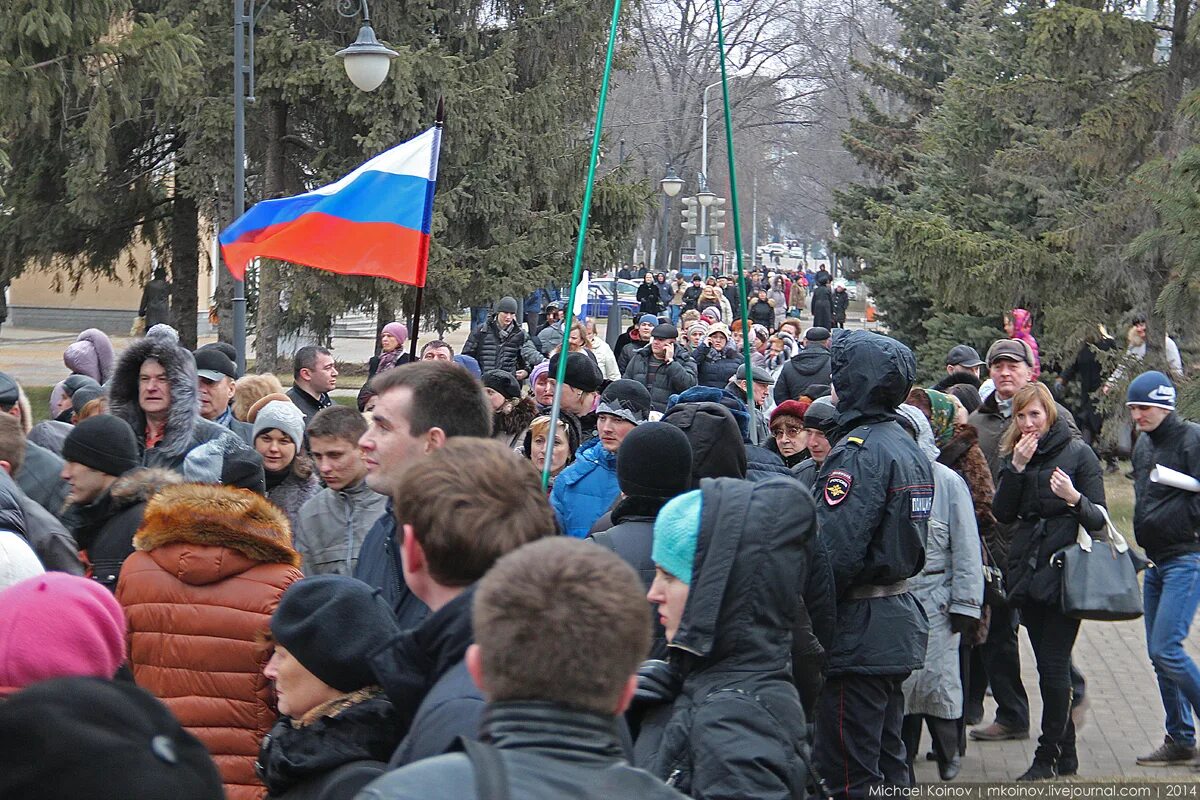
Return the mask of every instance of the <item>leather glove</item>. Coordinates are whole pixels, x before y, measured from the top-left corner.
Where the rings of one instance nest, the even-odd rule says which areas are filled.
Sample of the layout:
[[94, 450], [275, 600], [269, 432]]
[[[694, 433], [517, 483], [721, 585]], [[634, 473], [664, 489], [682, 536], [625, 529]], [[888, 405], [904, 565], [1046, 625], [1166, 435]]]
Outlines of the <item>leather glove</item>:
[[965, 615], [950, 613], [950, 624], [952, 632], [966, 635], [972, 632], [977, 621], [976, 619]]

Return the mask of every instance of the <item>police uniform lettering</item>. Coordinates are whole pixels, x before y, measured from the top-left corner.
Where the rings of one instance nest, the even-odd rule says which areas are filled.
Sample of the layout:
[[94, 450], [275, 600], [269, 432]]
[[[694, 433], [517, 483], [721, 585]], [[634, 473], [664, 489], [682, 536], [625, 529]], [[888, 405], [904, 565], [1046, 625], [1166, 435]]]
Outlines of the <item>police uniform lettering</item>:
[[833, 470], [826, 481], [824, 492], [824, 500], [830, 506], [836, 506], [845, 500], [848, 496], [853, 483], [853, 476], [845, 470]]

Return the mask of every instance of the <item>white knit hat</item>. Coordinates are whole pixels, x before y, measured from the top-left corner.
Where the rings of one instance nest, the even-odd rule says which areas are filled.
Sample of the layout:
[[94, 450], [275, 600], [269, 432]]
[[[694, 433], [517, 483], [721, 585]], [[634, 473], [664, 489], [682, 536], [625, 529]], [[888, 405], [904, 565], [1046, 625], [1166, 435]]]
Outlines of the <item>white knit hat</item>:
[[0, 531], [0, 590], [27, 579], [44, 573], [43, 566], [27, 542], [20, 536], [10, 531]]
[[277, 400], [269, 402], [258, 411], [254, 421], [253, 432], [253, 437], [257, 437], [262, 431], [270, 429], [278, 429], [291, 438], [298, 449], [303, 445], [305, 428], [305, 421], [302, 413], [293, 403]]

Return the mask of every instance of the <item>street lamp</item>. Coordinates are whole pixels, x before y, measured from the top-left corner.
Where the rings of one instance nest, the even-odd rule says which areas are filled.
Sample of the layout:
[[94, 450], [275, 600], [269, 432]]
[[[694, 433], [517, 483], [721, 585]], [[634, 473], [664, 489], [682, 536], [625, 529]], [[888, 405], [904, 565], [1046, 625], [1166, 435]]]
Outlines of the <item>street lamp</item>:
[[[258, 16], [265, 10], [270, 0], [263, 0], [256, 10], [256, 0], [233, 0], [233, 59], [234, 139], [233, 218], [237, 219], [245, 213], [245, 124], [246, 80], [250, 87], [250, 101], [254, 102], [254, 26]], [[352, 18], [362, 14], [363, 22], [356, 41], [336, 54], [342, 59], [348, 76], [354, 85], [364, 91], [373, 91], [386, 79], [391, 60], [399, 54], [379, 43], [371, 26], [366, 0], [338, 0], [337, 11], [343, 17]], [[233, 286], [234, 343], [237, 354], [238, 373], [245, 371], [246, 355], [246, 302], [244, 281], [234, 279]]]
[[706, 187], [696, 195], [698, 201], [701, 206], [705, 208], [711, 207], [718, 197]]
[[337, 57], [342, 59], [347, 74], [353, 84], [362, 91], [370, 92], [378, 88], [387, 77], [391, 60], [397, 57], [398, 53], [380, 44], [370, 23], [365, 0], [362, 4], [364, 22], [354, 43], [336, 53]]
[[682, 189], [685, 182], [675, 174], [672, 166], [668, 165], [668, 171], [666, 176], [660, 182], [660, 186], [665, 195], [670, 198], [677, 196]]

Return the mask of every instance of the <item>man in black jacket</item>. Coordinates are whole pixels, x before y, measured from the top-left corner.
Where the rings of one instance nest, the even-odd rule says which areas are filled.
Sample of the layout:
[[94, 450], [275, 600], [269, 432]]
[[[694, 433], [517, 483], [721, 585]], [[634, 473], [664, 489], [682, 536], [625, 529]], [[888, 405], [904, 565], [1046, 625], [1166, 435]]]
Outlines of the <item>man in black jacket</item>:
[[519, 307], [514, 297], [504, 297], [497, 303], [496, 312], [485, 323], [471, 333], [463, 347], [462, 354], [472, 356], [478, 361], [482, 372], [500, 369], [514, 375], [519, 381], [527, 378], [530, 370], [544, 359], [534, 342], [516, 321]]
[[[617, 475], [621, 496], [611, 514], [612, 527], [592, 534], [589, 538], [615, 552], [638, 572], [647, 592], [653, 582], [655, 569], [651, 554], [654, 518], [669, 499], [690, 489], [692, 484], [692, 449], [686, 435], [678, 428], [665, 422], [646, 422], [631, 431], [622, 442], [617, 454]], [[665, 633], [661, 623], [656, 616], [649, 658], [666, 659]]]
[[654, 411], [665, 412], [670, 396], [684, 391], [697, 384], [697, 368], [695, 363], [685, 351], [676, 348], [678, 332], [674, 325], [662, 322], [651, 331], [650, 344], [638, 350], [633, 354], [623, 372], [623, 377], [643, 384], [650, 393]]
[[616, 717], [625, 711], [637, 687], [635, 672], [649, 644], [649, 624], [639, 579], [630, 567], [605, 549], [559, 536], [522, 546], [502, 559], [481, 580], [473, 602], [475, 644], [466, 649], [466, 670], [488, 699], [481, 733], [487, 744], [468, 742], [465, 753], [453, 753], [421, 761], [379, 778], [359, 795], [360, 800], [412, 800], [436, 797], [487, 800], [509, 796], [523, 800], [670, 800], [684, 796], [625, 761], [617, 734]]
[[[22, 468], [13, 470], [12, 477], [24, 494], [55, 516], [60, 515], [67, 492], [67, 485], [59, 477], [62, 467], [62, 459], [53, 452], [32, 442], [27, 442]], [[16, 380], [6, 373], [0, 372], [0, 411], [13, 417], [18, 421], [23, 431], [28, 432], [32, 423], [28, 401]]]
[[798, 400], [811, 385], [829, 385], [831, 370], [829, 350], [831, 335], [830, 329], [822, 327], [814, 327], [806, 331], [803, 349], [782, 365], [774, 387], [774, 398], [777, 405], [789, 400]]
[[391, 762], [396, 767], [451, 751], [458, 737], [476, 738], [484, 708], [483, 699], [467, 672], [463, 657], [472, 640], [470, 610], [475, 583], [502, 555], [533, 540], [556, 534], [555, 522], [536, 473], [525, 460], [497, 441], [459, 438], [418, 462], [410, 462], [396, 475], [393, 502], [405, 582], [432, 612], [417, 629], [406, 630], [372, 656], [372, 665], [379, 682], [392, 701], [404, 737]]
[[[25, 494], [16, 484], [12, 483], [9, 488], [26, 522], [24, 531], [13, 531], [25, 538], [45, 569], [61, 571], [76, 575], [83, 575], [84, 571], [75, 541], [57, 518]], [[11, 476], [20, 472], [24, 461], [27, 443], [18, 419], [0, 413], [0, 471]]]
[[293, 372], [294, 384], [286, 394], [301, 411], [307, 424], [313, 415], [332, 404], [329, 392], [336, 388], [338, 373], [333, 356], [327, 348], [311, 345], [300, 348], [294, 355]]
[[[454, 362], [423, 361], [377, 375], [370, 384], [377, 393], [377, 401], [368, 430], [359, 441], [367, 471], [366, 483], [375, 491], [390, 497], [395, 494], [397, 474], [408, 462], [424, 457], [445, 445], [448, 439], [458, 436], [488, 438], [491, 430], [491, 412], [478, 381]], [[379, 589], [396, 613], [401, 629], [407, 630], [418, 626], [428, 613], [426, 604], [411, 592], [405, 581], [396, 535], [396, 522], [390, 502], [389, 507], [365, 536], [353, 576]]]
[[1200, 425], [1177, 416], [1175, 412], [1176, 387], [1164, 373], [1153, 371], [1140, 374], [1128, 387], [1127, 404], [1135, 426], [1140, 432], [1133, 454], [1135, 493], [1134, 534], [1153, 564], [1145, 571], [1144, 588], [1148, 655], [1155, 668], [1165, 712], [1166, 738], [1160, 747], [1136, 760], [1141, 766], [1168, 766], [1186, 763], [1197, 756], [1195, 718], [1200, 717], [1200, 670], [1184, 648], [1200, 599], [1200, 494], [1151, 479], [1152, 470], [1165, 467], [1192, 478], [1200, 475]]
[[818, 702], [815, 754], [818, 769], [838, 798], [863, 798], [880, 784], [908, 785], [909, 777], [901, 734], [904, 702], [901, 686], [908, 674], [924, 665], [928, 625], [923, 609], [907, 588], [907, 579], [919, 574], [924, 564], [928, 521], [932, 510], [933, 482], [931, 467], [897, 417], [896, 408], [903, 403], [916, 377], [916, 362], [909, 348], [891, 338], [864, 331], [851, 331], [837, 338], [832, 348], [832, 377], [837, 396], [839, 440], [824, 461], [814, 486], [820, 535], [830, 556], [837, 595], [837, 626], [826, 666], [827, 680]]

